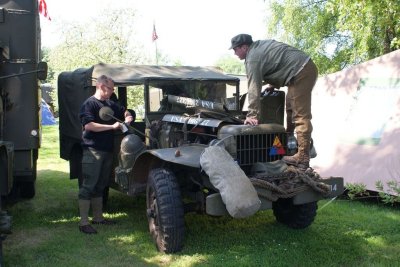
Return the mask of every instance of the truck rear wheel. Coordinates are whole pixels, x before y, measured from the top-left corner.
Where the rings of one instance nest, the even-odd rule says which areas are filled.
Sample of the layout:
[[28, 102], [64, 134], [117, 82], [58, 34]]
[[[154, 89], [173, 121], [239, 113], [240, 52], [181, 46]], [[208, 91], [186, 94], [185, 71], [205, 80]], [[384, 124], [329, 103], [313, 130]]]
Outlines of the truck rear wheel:
[[33, 164], [32, 168], [32, 172], [30, 175], [22, 176], [17, 177], [16, 179], [20, 197], [27, 199], [31, 199], [35, 196], [36, 192], [36, 184], [37, 172], [37, 168], [38, 150], [36, 149], [31, 151], [33, 152], [32, 158]]
[[[23, 182], [18, 182], [18, 184], [20, 195], [23, 198], [28, 199], [32, 199], [35, 195], [36, 192], [35, 187], [35, 181], [22, 181]], [[30, 177], [30, 180], [34, 178], [32, 178]], [[34, 180], [36, 180], [35, 178]]]
[[150, 171], [148, 179], [146, 194], [146, 198], [147, 214], [150, 233], [159, 251], [166, 253], [172, 253], [180, 251], [183, 247], [184, 233], [184, 210], [179, 185], [174, 174], [170, 171], [162, 168], [158, 168]]
[[291, 228], [296, 229], [302, 229], [307, 227], [312, 224], [315, 218], [317, 209], [317, 202], [312, 202], [299, 205], [294, 205], [291, 199], [279, 199], [273, 203], [273, 212], [276, 219], [279, 222], [286, 225]]

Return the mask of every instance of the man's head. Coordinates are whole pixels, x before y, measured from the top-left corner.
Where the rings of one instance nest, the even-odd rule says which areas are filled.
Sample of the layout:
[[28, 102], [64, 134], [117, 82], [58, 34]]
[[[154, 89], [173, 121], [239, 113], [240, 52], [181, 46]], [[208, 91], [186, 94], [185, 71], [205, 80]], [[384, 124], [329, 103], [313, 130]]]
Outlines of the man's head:
[[247, 45], [251, 45], [253, 43], [252, 36], [248, 34], [241, 34], [234, 36], [231, 40], [231, 47], [228, 49], [233, 49], [237, 47], [241, 46], [245, 44]]
[[105, 75], [102, 75], [98, 77], [96, 83], [96, 94], [100, 99], [101, 100], [105, 100], [110, 98], [114, 91], [114, 81], [109, 77]]
[[241, 34], [234, 36], [231, 40], [231, 47], [228, 49], [233, 49], [236, 56], [237, 55], [238, 56], [240, 60], [242, 60], [246, 58], [247, 53], [249, 46], [253, 43], [252, 36], [247, 34]]

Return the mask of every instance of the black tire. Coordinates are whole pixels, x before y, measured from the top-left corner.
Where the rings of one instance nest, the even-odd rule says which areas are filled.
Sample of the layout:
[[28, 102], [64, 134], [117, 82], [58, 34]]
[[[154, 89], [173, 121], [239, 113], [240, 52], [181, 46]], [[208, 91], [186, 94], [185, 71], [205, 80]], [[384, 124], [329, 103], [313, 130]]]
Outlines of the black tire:
[[37, 168], [38, 150], [33, 150], [33, 154], [32, 157], [33, 163], [32, 174], [27, 176], [21, 177], [17, 179], [18, 188], [19, 188], [20, 197], [27, 199], [31, 199], [35, 196], [36, 192], [36, 184], [37, 172]]
[[[9, 172], [8, 166], [9, 161], [7, 155], [6, 150], [1, 147], [0, 148], [0, 205], [1, 203], [1, 197], [7, 195], [8, 192], [9, 194], [8, 182], [9, 184], [9, 176], [8, 178]], [[1, 210], [1, 205], [0, 207], [0, 212]]]
[[2, 246], [3, 236], [4, 235], [0, 234], [0, 266], [3, 266], [4, 262], [3, 261], [3, 253]]
[[294, 205], [291, 199], [277, 199], [279, 200], [273, 203], [273, 212], [275, 217], [277, 221], [291, 228], [296, 229], [303, 229], [307, 227], [312, 224], [315, 218], [317, 209], [318, 209], [317, 202], [312, 202], [304, 204], [298, 205]]
[[174, 174], [170, 171], [162, 168], [158, 168], [150, 171], [148, 179], [146, 194], [146, 198], [147, 214], [150, 233], [157, 247], [160, 252], [169, 253], [179, 252], [183, 248], [184, 232], [184, 210], [179, 185]]
[[[20, 195], [23, 198], [27, 199], [31, 199], [35, 196], [36, 190], [35, 185], [35, 181], [20, 181], [22, 182], [18, 182], [18, 184]], [[36, 174], [34, 178], [29, 177], [29, 179], [33, 179], [36, 180]]]

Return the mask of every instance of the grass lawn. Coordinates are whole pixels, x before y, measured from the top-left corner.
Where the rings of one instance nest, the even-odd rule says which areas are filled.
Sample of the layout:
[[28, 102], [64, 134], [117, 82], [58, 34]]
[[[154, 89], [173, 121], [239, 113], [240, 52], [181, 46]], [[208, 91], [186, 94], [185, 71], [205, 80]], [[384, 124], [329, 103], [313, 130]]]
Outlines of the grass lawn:
[[145, 210], [145, 197], [132, 198], [111, 190], [106, 216], [114, 219], [119, 223], [114, 226], [95, 226], [100, 233], [96, 235], [85, 235], [79, 232], [78, 225], [77, 180], [69, 180], [68, 163], [59, 158], [58, 133], [58, 126], [44, 126], [43, 131], [43, 141], [38, 164], [37, 193], [33, 199], [21, 201], [9, 207], [8, 211], [13, 217], [12, 233], [3, 243], [5, 266], [50, 266], [191, 266], [400, 266], [400, 213], [398, 209], [377, 204], [358, 202], [341, 199], [330, 202], [320, 200], [318, 213], [315, 222], [306, 230], [293, 230], [277, 223], [271, 211], [262, 211], [249, 218], [243, 219], [233, 219], [229, 217], [211, 217], [206, 215], [188, 214], [185, 218], [186, 233], [184, 250], [177, 254], [169, 255], [158, 253], [149, 235]]

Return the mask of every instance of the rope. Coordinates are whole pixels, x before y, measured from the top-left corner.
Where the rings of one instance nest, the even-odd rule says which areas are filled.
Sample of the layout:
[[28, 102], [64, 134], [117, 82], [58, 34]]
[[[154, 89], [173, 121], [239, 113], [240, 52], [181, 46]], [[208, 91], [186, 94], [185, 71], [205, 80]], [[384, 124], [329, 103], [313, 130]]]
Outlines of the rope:
[[270, 190], [271, 194], [266, 194], [262, 192], [258, 191], [258, 194], [263, 197], [272, 201], [275, 201], [279, 198], [289, 198], [293, 197], [298, 194], [307, 190], [310, 188], [319, 193], [323, 195], [328, 195], [330, 192], [330, 186], [322, 182], [321, 181], [321, 177], [314, 170], [310, 168], [305, 171], [301, 171], [293, 166], [288, 166], [287, 170], [280, 174], [271, 175], [263, 176], [257, 175], [253, 177], [250, 177], [250, 182], [251, 181], [253, 185], [266, 190]]

